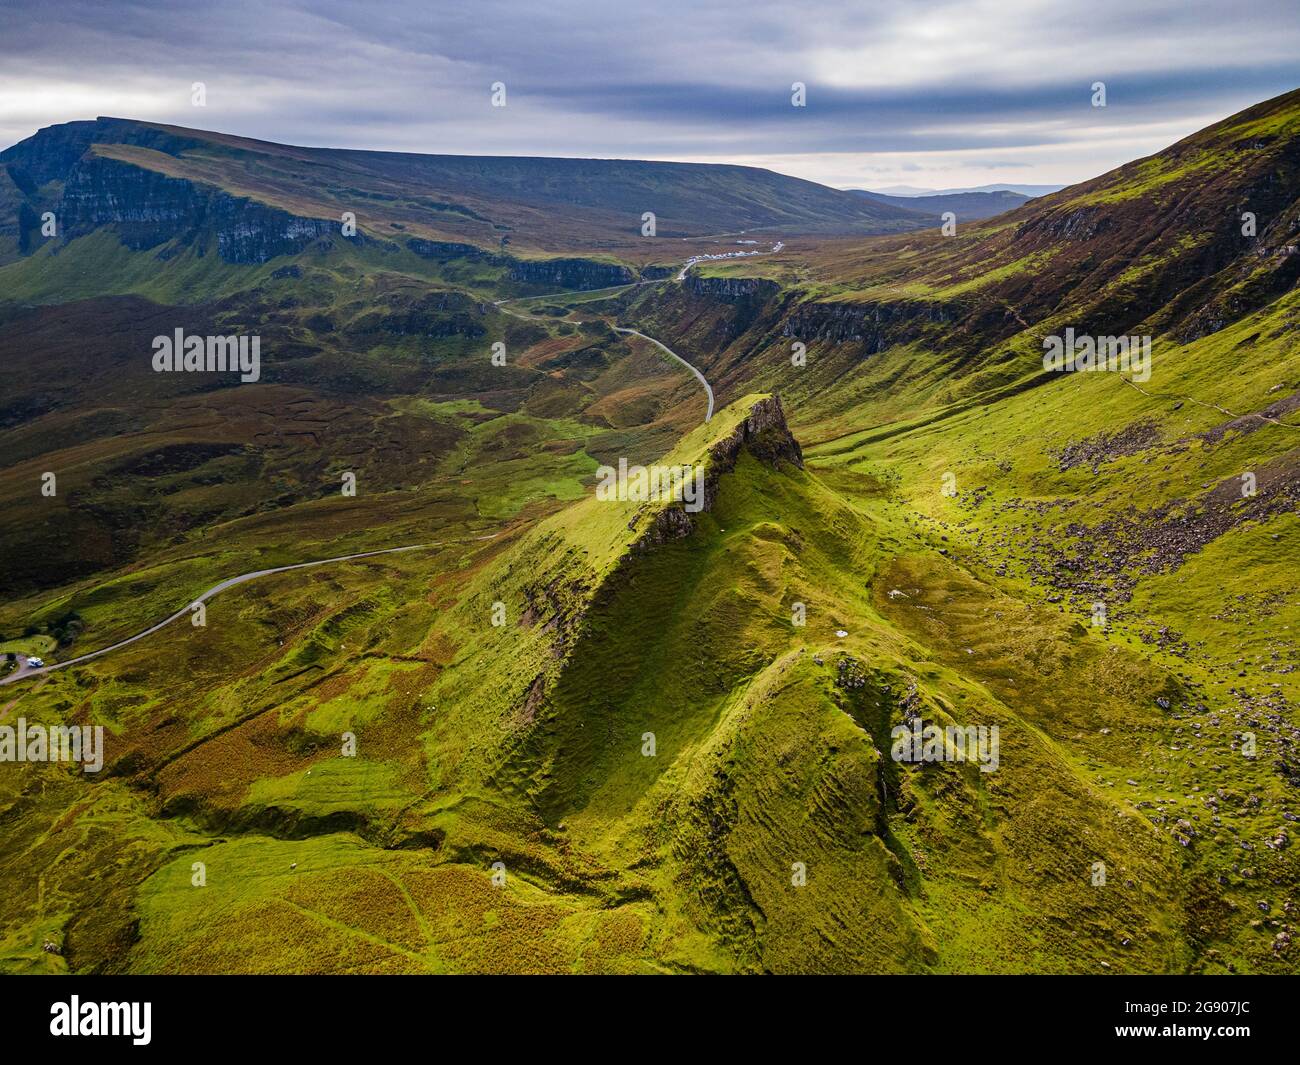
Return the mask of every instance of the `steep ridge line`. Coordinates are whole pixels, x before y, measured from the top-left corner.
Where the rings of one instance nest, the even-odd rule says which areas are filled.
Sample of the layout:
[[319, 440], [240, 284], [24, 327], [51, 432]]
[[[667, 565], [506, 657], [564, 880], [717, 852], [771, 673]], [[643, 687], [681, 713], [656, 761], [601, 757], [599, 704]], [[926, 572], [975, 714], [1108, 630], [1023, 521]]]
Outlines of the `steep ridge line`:
[[[28, 677], [37, 676], [97, 658], [135, 642], [162, 629], [220, 592], [259, 577], [332, 563], [468, 542], [480, 542], [496, 538], [500, 533], [493, 533], [482, 537], [404, 546], [311, 561], [245, 573], [218, 583], [157, 624], [117, 643], [69, 660], [29, 669], [25, 658], [14, 672], [0, 679], [0, 687]], [[631, 328], [612, 326], [615, 332], [636, 336], [653, 344], [692, 373], [705, 390], [707, 401], [705, 424], [712, 420], [716, 398], [710, 384], [699, 369], [655, 338]], [[618, 291], [640, 285], [682, 280], [690, 269], [700, 261], [765, 254], [756, 250], [742, 253], [696, 258], [687, 261], [675, 277], [639, 281], [620, 286], [612, 286], [608, 291]], [[533, 321], [540, 320], [535, 316], [518, 313], [503, 306], [507, 303], [528, 299], [540, 299], [573, 294], [565, 292], [496, 301], [492, 304], [513, 317]], [[785, 245], [778, 241], [769, 252], [777, 252]]]
[[24, 663], [19, 669], [0, 680], [1, 686], [18, 680], [43, 674], [100, 657], [137, 641], [160, 630], [191, 611], [194, 606], [205, 602], [225, 590], [259, 577], [339, 562], [368, 558], [377, 556], [495, 539], [501, 533], [497, 532], [484, 536], [403, 546], [347, 555], [248, 572], [218, 583], [162, 621], [128, 638], [101, 649], [65, 661], [30, 669]]

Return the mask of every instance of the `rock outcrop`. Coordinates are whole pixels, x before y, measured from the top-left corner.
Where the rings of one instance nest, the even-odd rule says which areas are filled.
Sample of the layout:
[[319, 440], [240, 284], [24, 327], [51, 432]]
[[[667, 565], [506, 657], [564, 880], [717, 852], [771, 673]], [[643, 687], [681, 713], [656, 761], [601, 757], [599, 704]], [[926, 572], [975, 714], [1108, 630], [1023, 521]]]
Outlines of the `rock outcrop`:
[[[716, 502], [720, 478], [734, 469], [743, 450], [776, 469], [784, 462], [803, 469], [802, 449], [787, 425], [779, 396], [771, 395], [754, 403], [745, 419], [729, 434], [712, 445], [706, 457], [702, 513], [710, 511]], [[686, 538], [695, 530], [694, 517], [678, 503], [660, 509], [634, 545], [634, 551], [641, 552], [663, 543]]]
[[438, 262], [448, 262], [456, 260], [464, 260], [476, 262], [484, 262], [494, 265], [503, 265], [513, 261], [508, 258], [490, 253], [475, 245], [460, 242], [435, 241], [422, 238], [413, 237], [406, 240], [406, 246], [415, 254], [423, 258]]
[[176, 238], [200, 241], [210, 233], [223, 262], [257, 265], [277, 256], [298, 253], [318, 239], [329, 236], [360, 241], [363, 237], [342, 238], [337, 221], [301, 217], [251, 199], [236, 197], [218, 189], [106, 157], [90, 155], [76, 164], [69, 174], [55, 213], [62, 219], [64, 236], [75, 239], [105, 225], [115, 225], [123, 242], [135, 250], [145, 250]]
[[947, 304], [932, 301], [862, 302], [811, 302], [800, 305], [786, 319], [782, 335], [805, 341], [855, 342], [864, 344], [869, 353], [877, 353], [893, 345], [917, 339], [931, 326], [952, 324], [959, 317], [959, 309]]
[[781, 287], [774, 281], [765, 278], [698, 276], [690, 273], [684, 281], [684, 286], [690, 294], [729, 303], [746, 302], [763, 302], [777, 295]]
[[579, 258], [557, 258], [536, 260], [517, 260], [508, 273], [509, 280], [525, 283], [547, 285], [565, 289], [586, 290], [598, 289], [632, 282], [637, 279], [630, 269], [622, 265]]

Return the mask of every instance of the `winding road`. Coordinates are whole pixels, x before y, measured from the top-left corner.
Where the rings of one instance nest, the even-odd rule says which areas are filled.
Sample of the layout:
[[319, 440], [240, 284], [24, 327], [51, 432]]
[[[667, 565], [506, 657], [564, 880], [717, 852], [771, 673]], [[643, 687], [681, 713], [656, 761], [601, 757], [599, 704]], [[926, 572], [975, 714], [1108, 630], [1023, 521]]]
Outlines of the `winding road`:
[[[506, 304], [536, 299], [554, 299], [558, 297], [592, 294], [596, 292], [616, 292], [646, 284], [660, 284], [670, 281], [683, 282], [691, 268], [701, 262], [743, 258], [760, 255], [777, 253], [783, 249], [785, 242], [777, 240], [767, 251], [750, 250], [698, 255], [688, 259], [675, 276], [649, 280], [641, 280], [622, 285], [584, 292], [570, 290], [534, 296], [518, 297], [495, 301], [493, 305], [505, 313], [517, 318], [530, 321], [545, 321], [550, 319], [522, 313], [506, 308]], [[659, 340], [635, 329], [613, 325], [614, 332], [633, 335], [652, 343], [671, 358], [687, 368], [696, 378], [704, 389], [707, 397], [706, 423], [710, 421], [714, 412], [715, 398], [711, 385], [699, 369]]]
[[126, 646], [156, 632], [189, 613], [195, 605], [203, 603], [225, 590], [259, 577], [340, 562], [424, 549], [490, 540], [498, 537], [499, 532], [484, 536], [404, 546], [334, 557], [248, 572], [219, 582], [170, 616], [147, 629], [109, 646], [68, 660], [28, 669], [26, 656], [19, 656], [19, 668], [0, 680], [1, 686], [24, 678], [36, 676], [94, 659]]
[[[98, 658], [151, 635], [191, 612], [194, 606], [205, 602], [228, 589], [259, 577], [329, 564], [404, 552], [495, 539], [499, 532], [480, 537], [402, 546], [299, 563], [249, 572], [221, 581], [168, 617], [147, 629], [109, 646], [63, 661], [29, 669], [26, 656], [17, 656], [18, 668], [0, 679], [0, 686]], [[614, 325], [616, 333], [636, 336], [651, 343], [692, 373], [704, 389], [707, 397], [706, 423], [712, 419], [715, 399], [711, 385], [699, 369], [659, 340], [635, 329]], [[699, 262], [743, 257], [778, 252], [785, 245], [778, 240], [767, 252], [749, 251], [696, 256], [687, 261], [675, 277], [638, 281], [600, 291], [617, 291], [642, 285], [684, 280], [689, 270]], [[562, 292], [494, 301], [493, 305], [511, 316], [529, 321], [548, 320], [508, 309], [505, 304], [534, 299], [551, 299], [579, 294], [570, 290]]]
[[[686, 367], [698, 380], [705, 390], [707, 398], [706, 423], [712, 419], [715, 400], [711, 386], [701, 371], [687, 360], [658, 340], [634, 329], [613, 325], [613, 330], [618, 333], [634, 335], [653, 344], [674, 360]], [[545, 296], [521, 297], [511, 300], [496, 301], [493, 305], [505, 313], [520, 319], [530, 321], [546, 321], [550, 319], [534, 315], [525, 314], [506, 308], [503, 304], [523, 299], [533, 299], [554, 298], [561, 295], [574, 295], [573, 291], [546, 295]], [[607, 291], [617, 291], [643, 284], [659, 284], [671, 279], [665, 278], [652, 281], [640, 281], [614, 287]], [[698, 260], [690, 260], [678, 276], [678, 280], [685, 275], [686, 270]]]
[[[634, 329], [614, 325], [610, 327], [617, 333], [633, 335], [650, 342], [674, 360], [686, 367], [698, 380], [704, 389], [707, 397], [706, 423], [712, 419], [715, 400], [711, 386], [701, 371], [687, 360], [658, 340]], [[517, 318], [530, 321], [544, 321], [549, 320], [538, 316], [525, 314], [503, 307], [504, 303], [515, 302], [515, 300], [498, 301], [493, 305], [505, 313]], [[661, 283], [667, 279], [658, 279], [651, 282], [635, 282], [608, 291], [614, 291], [649, 283]], [[550, 299], [558, 295], [571, 295], [572, 293], [551, 294]], [[523, 297], [520, 299], [543, 298], [549, 297]], [[693, 262], [683, 269], [683, 274]]]
[[711, 420], [714, 409], [714, 394], [710, 384], [699, 369], [658, 340], [634, 329], [616, 326], [612, 326], [617, 333], [634, 335], [653, 344], [669, 356], [683, 365], [694, 374], [706, 392], [707, 400], [706, 423]]

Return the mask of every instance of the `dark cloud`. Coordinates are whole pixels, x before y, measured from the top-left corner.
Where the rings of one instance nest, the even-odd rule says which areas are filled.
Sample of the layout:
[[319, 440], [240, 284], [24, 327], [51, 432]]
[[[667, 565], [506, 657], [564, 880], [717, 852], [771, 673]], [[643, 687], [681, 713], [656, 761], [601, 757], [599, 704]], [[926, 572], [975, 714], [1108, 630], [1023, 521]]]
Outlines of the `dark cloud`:
[[[297, 143], [423, 151], [702, 159], [753, 162], [841, 185], [906, 172], [969, 185], [983, 172], [1014, 169], [1021, 180], [1068, 181], [1155, 149], [1237, 109], [1296, 86], [1294, 0], [1256, 0], [1243, 12], [1212, 0], [1056, 2], [884, 0], [814, 4], [667, 0], [599, 6], [592, 0], [483, 0], [479, 3], [239, 0], [216, 4], [181, 0], [5, 0], [0, 16], [0, 143], [8, 144], [49, 123], [113, 113]], [[491, 109], [488, 89], [495, 80], [507, 84], [508, 108]], [[1089, 106], [1090, 85], [1098, 79], [1107, 84], [1108, 108]], [[207, 107], [191, 107], [189, 87], [196, 80], [207, 85]], [[791, 82], [807, 84], [808, 107], [790, 107]]]

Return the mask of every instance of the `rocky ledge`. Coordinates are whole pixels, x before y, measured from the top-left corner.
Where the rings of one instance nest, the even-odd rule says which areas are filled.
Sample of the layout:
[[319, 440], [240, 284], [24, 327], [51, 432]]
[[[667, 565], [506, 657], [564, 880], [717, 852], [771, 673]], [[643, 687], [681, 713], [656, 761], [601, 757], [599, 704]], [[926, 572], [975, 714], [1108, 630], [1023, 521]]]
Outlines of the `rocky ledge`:
[[[779, 396], [773, 395], [759, 400], [752, 406], [748, 415], [730, 434], [712, 445], [706, 461], [703, 512], [709, 512], [716, 503], [720, 476], [733, 471], [743, 450], [747, 451], [757, 459], [777, 469], [784, 462], [803, 469], [802, 449], [789, 429]], [[667, 542], [686, 538], [695, 530], [694, 515], [677, 503], [658, 511], [645, 531], [633, 546], [638, 553]]]
[[591, 290], [629, 283], [637, 279], [631, 270], [622, 265], [578, 258], [557, 258], [537, 260], [518, 260], [508, 273], [509, 280], [533, 284], [542, 284], [568, 289]]

